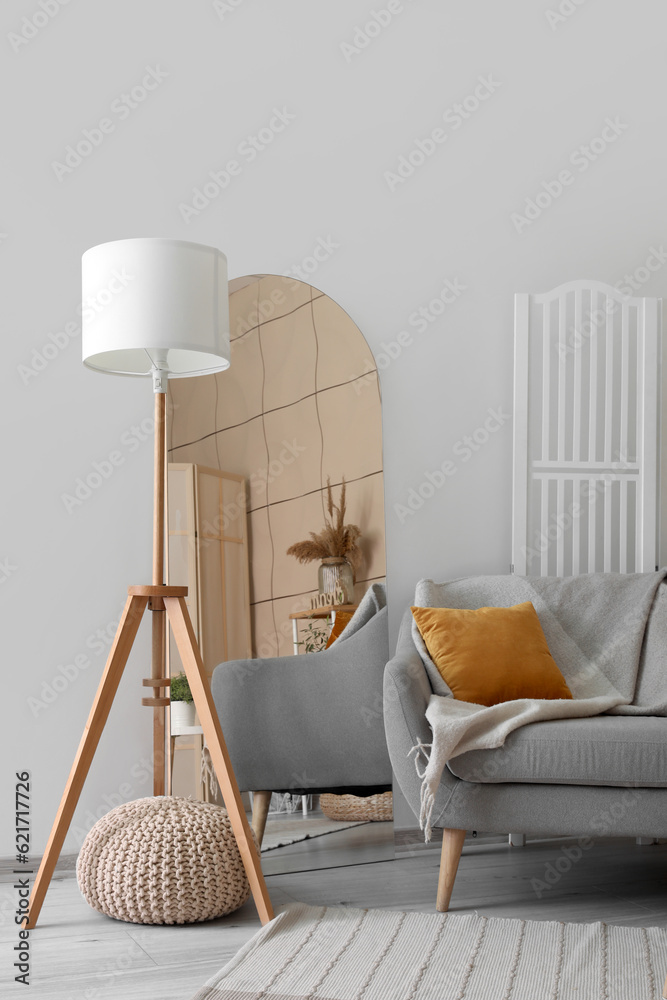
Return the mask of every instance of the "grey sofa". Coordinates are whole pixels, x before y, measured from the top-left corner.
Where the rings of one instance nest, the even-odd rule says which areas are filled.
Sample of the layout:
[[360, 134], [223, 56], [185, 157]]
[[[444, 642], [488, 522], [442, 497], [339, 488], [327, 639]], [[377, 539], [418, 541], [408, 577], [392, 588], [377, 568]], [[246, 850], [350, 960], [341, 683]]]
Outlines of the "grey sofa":
[[376, 583], [370, 587], [345, 630], [328, 650], [296, 656], [232, 661], [220, 664], [213, 673], [212, 692], [240, 790], [253, 790], [253, 826], [261, 843], [272, 791], [302, 794], [333, 792], [369, 795], [392, 789], [392, 774], [384, 731], [382, 704], [383, 672], [389, 656], [385, 587]]
[[[466, 831], [505, 834], [516, 830], [528, 835], [601, 837], [609, 835], [654, 838], [667, 836], [667, 705], [662, 704], [653, 716], [605, 714], [592, 718], [532, 723], [514, 731], [499, 749], [471, 751], [451, 760], [443, 773], [433, 812], [433, 825], [444, 830], [437, 908], [447, 911]], [[409, 751], [420, 741], [428, 745], [432, 734], [424, 714], [433, 690], [412, 636], [412, 616], [408, 609], [403, 620], [394, 657], [387, 665], [384, 681], [384, 705], [387, 742], [396, 778], [415, 815], [419, 817], [421, 782]], [[665, 666], [664, 687], [667, 691], [667, 584], [660, 584], [645, 632], [640, 665], [648, 660]]]

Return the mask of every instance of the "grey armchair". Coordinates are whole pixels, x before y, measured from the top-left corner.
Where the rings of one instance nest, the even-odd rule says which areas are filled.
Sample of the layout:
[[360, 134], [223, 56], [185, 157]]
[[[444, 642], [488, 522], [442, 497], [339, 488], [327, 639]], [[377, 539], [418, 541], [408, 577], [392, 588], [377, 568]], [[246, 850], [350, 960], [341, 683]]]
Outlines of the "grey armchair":
[[[443, 772], [433, 811], [433, 826], [443, 828], [443, 844], [436, 906], [441, 912], [448, 909], [466, 831], [477, 830], [501, 835], [517, 829], [528, 835], [582, 837], [590, 844], [594, 836], [619, 836], [657, 838], [667, 837], [667, 683], [664, 679], [665, 650], [667, 646], [667, 584], [663, 583], [658, 590], [645, 633], [638, 685], [647, 703], [657, 706], [650, 716], [606, 714], [592, 718], [537, 722], [512, 732], [501, 749], [471, 751], [453, 759]], [[396, 778], [415, 815], [419, 817], [421, 785], [410, 750], [420, 742], [429, 744], [433, 735], [424, 713], [433, 692], [427, 672], [412, 637], [412, 615], [407, 611], [401, 626], [395, 656], [387, 665], [384, 682], [384, 706], [387, 741]]]
[[212, 692], [240, 789], [253, 791], [253, 827], [261, 843], [271, 796], [274, 791], [302, 794], [333, 792], [369, 795], [391, 789], [392, 773], [385, 738], [382, 707], [382, 677], [389, 656], [385, 586], [375, 584], [370, 587], [348, 625], [329, 650], [296, 656], [230, 661], [220, 664], [213, 673]]

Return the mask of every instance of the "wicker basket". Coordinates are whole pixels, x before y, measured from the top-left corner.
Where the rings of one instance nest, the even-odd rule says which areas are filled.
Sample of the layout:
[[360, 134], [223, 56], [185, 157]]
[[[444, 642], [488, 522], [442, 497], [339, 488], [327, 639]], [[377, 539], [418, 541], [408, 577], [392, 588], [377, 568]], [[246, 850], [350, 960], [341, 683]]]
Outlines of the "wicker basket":
[[349, 794], [344, 795], [328, 794], [320, 794], [320, 807], [322, 811], [329, 819], [337, 821], [390, 821], [393, 817], [392, 792], [388, 792], [362, 797]]

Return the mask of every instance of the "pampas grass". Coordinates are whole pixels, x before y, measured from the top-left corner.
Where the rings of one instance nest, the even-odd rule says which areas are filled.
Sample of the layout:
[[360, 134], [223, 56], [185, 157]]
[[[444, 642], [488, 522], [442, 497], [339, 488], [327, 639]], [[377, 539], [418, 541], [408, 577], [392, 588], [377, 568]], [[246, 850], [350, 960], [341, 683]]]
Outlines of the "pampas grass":
[[342, 480], [340, 500], [338, 504], [334, 502], [329, 476], [327, 482], [327, 504], [328, 518], [325, 514], [325, 527], [318, 533], [311, 532], [309, 539], [292, 545], [287, 550], [287, 554], [292, 555], [302, 563], [334, 557], [345, 559], [356, 572], [362, 559], [362, 552], [357, 543], [361, 535], [358, 525], [344, 523], [346, 511], [346, 485], [344, 476]]

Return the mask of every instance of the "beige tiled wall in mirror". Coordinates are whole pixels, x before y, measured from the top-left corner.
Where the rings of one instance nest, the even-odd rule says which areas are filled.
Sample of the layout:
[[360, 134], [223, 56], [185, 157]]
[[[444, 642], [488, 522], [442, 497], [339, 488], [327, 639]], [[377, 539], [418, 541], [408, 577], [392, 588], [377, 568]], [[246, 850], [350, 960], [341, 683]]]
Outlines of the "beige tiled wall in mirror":
[[238, 279], [230, 283], [231, 368], [214, 376], [170, 381], [172, 412], [169, 429], [169, 461], [196, 463], [239, 474], [247, 479], [246, 494], [232, 502], [228, 513], [233, 517], [236, 504], [247, 511], [249, 533], [253, 652], [260, 657], [292, 653], [291, 613], [310, 607], [310, 597], [317, 592], [317, 562], [302, 565], [285, 553], [290, 544], [323, 527], [326, 480], [330, 477], [336, 500], [343, 475], [347, 483], [347, 521], [360, 525], [364, 560], [356, 576], [357, 600], [371, 583], [385, 579], [384, 506], [380, 394], [375, 361], [361, 332], [342, 308], [317, 289], [295, 279], [268, 275]]

